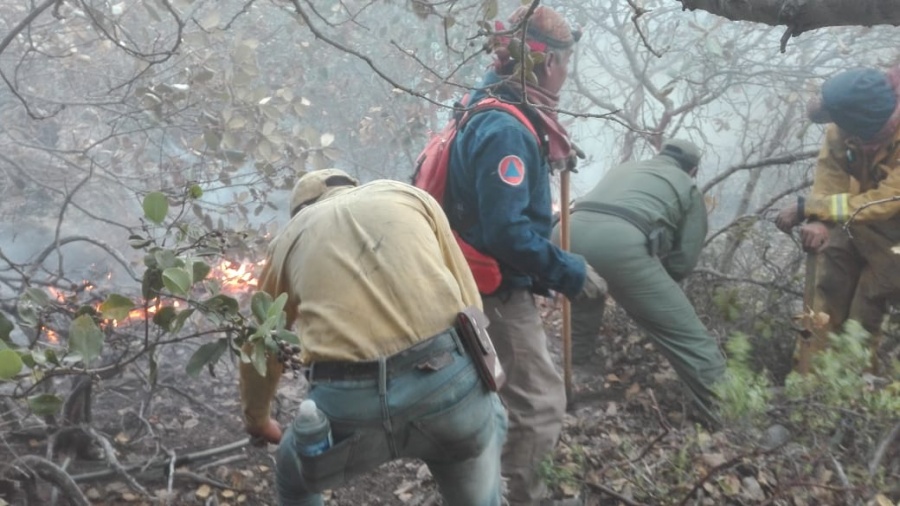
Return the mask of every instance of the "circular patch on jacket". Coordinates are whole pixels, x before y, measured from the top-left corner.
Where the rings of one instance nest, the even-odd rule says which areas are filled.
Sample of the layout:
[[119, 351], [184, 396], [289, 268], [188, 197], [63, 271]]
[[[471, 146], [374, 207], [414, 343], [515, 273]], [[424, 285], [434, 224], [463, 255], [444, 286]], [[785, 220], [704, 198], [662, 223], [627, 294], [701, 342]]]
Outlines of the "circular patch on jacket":
[[512, 155], [507, 155], [499, 162], [498, 169], [498, 173], [501, 180], [506, 183], [512, 186], [518, 186], [525, 180], [525, 166], [523, 161], [518, 156]]

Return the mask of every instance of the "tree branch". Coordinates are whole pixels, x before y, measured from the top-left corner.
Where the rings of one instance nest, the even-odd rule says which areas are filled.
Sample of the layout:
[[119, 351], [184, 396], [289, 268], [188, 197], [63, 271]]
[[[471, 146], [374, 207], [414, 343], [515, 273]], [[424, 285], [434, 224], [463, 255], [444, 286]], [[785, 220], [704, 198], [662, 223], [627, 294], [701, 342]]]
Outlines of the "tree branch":
[[782, 52], [787, 41], [791, 36], [795, 37], [805, 32], [821, 28], [835, 26], [864, 26], [887, 25], [900, 26], [900, 0], [859, 0], [852, 2], [841, 0], [820, 0], [813, 2], [801, 0], [756, 0], [734, 1], [708, 0], [679, 0], [685, 10], [702, 10], [735, 21], [748, 21], [775, 26], [786, 26], [787, 30], [782, 38]]
[[87, 242], [99, 247], [109, 253], [118, 263], [124, 267], [126, 271], [134, 280], [139, 281], [140, 279], [136, 274], [126, 259], [113, 247], [104, 241], [87, 236], [77, 235], [73, 236], [69, 236], [56, 240], [41, 252], [34, 261], [31, 262], [31, 267], [27, 274], [30, 278], [51, 253], [64, 245], [69, 243], [82, 241]]
[[24, 18], [15, 26], [9, 32], [0, 42], [0, 54], [2, 54], [9, 45], [30, 23], [51, 6], [59, 0], [45, 0], [43, 3], [36, 7]]
[[[177, 467], [218, 455], [241, 449], [250, 444], [250, 438], [245, 438], [235, 442], [221, 446], [179, 456], [174, 461], [174, 466]], [[172, 459], [167, 456], [166, 458], [159, 458], [124, 466], [123, 469], [127, 472], [142, 469], [148, 469], [154, 467], [167, 467], [171, 465]], [[116, 475], [119, 471], [112, 469], [98, 471], [72, 476], [72, 480], [76, 482], [83, 482], [99, 480]]]
[[67, 500], [71, 506], [90, 506], [90, 503], [78, 487], [71, 476], [53, 462], [41, 457], [34, 455], [25, 455], [16, 459], [11, 466], [19, 471], [26, 474], [33, 473], [42, 479], [51, 483], [62, 491]]
[[773, 166], [788, 165], [799, 161], [817, 157], [819, 150], [810, 150], [803, 152], [762, 159], [754, 162], [736, 165], [731, 167], [720, 173], [705, 184], [701, 189], [701, 193], [705, 194], [713, 187], [726, 179], [735, 173], [740, 171]]

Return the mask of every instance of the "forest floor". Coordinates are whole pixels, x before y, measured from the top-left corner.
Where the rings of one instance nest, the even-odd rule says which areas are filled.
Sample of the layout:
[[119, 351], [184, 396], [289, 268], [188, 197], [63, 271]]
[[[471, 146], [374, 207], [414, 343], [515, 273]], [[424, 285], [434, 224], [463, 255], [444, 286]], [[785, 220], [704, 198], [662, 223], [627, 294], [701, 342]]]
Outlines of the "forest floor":
[[[671, 367], [621, 316], [612, 316], [618, 335], [606, 338], [601, 349], [604, 363], [575, 373], [576, 404], [569, 410], [554, 460], [542, 468], [555, 497], [581, 496], [588, 506], [771, 504], [798, 505], [870, 504], [895, 506], [900, 500], [899, 479], [880, 496], [866, 492], [872, 501], [859, 502], [842, 484], [847, 478], [802, 448], [788, 444], [774, 450], [758, 445], [762, 434], [750, 428], [709, 433], [690, 421], [681, 385]], [[101, 382], [93, 392], [93, 427], [113, 443], [120, 462], [134, 481], [117, 474], [92, 478], [88, 473], [109, 468], [106, 462], [71, 458], [65, 468], [94, 505], [274, 505], [272, 446], [265, 448], [239, 444], [244, 439], [234, 370], [218, 365], [216, 378], [206, 374], [191, 379], [183, 371], [191, 349], [174, 349], [159, 374], [159, 388], [149, 403], [142, 373], [130, 370], [120, 377]], [[437, 506], [441, 504], [434, 482], [422, 462], [400, 459], [325, 494], [327, 506], [405, 505], [410, 506]], [[305, 380], [288, 376], [281, 381], [277, 419], [285, 426], [306, 390]], [[0, 451], [5, 461], [26, 454], [46, 455], [46, 439], [11, 433], [5, 436], [8, 445]], [[559, 310], [549, 301], [541, 301], [553, 354], [559, 359]], [[8, 504], [54, 504], [50, 486], [39, 487], [41, 497], [30, 503], [18, 502], [8, 483], [0, 482], [0, 506], [8, 496]], [[900, 476], [900, 449], [896, 440], [883, 460], [889, 482]], [[174, 475], [168, 473], [171, 458], [216, 449], [212, 454], [178, 466]], [[53, 457], [60, 466], [68, 460], [64, 453]], [[778, 471], [793, 462], [793, 471]], [[66, 505], [59, 497], [55, 504]]]

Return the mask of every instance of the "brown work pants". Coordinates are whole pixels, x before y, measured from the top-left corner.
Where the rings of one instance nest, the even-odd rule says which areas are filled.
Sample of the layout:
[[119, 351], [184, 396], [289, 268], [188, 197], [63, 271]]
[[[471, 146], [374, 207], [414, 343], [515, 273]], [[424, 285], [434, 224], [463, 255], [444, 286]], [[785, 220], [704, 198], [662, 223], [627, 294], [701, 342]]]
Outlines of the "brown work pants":
[[552, 454], [561, 431], [566, 403], [564, 381], [551, 360], [539, 310], [536, 306], [533, 295], [528, 290], [520, 289], [494, 296], [483, 296], [484, 309], [490, 321], [488, 329], [501, 363], [507, 375], [507, 381], [499, 393], [508, 410], [509, 429], [502, 456], [502, 474], [507, 480], [509, 506], [537, 506], [546, 493], [546, 486], [538, 472], [540, 462]]
[[[887, 310], [888, 303], [900, 301], [900, 254], [893, 253], [892, 248], [900, 244], [900, 218], [875, 224], [852, 224], [847, 231], [840, 225], [831, 225], [829, 240], [824, 250], [817, 255], [815, 292], [812, 307], [812, 311], [826, 313], [829, 317], [828, 331], [840, 332], [848, 319], [857, 320], [873, 337], [873, 354], [880, 340], [882, 322]], [[798, 351], [806, 347], [805, 353], [799, 351], [797, 368], [801, 372], [807, 372], [812, 355], [828, 347], [827, 336], [819, 332], [806, 343], [801, 343]]]

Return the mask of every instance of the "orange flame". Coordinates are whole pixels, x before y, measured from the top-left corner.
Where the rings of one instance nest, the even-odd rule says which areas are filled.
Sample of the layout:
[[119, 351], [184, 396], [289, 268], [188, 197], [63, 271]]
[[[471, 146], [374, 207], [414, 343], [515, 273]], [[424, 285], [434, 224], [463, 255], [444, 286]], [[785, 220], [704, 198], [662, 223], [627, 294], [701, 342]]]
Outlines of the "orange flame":
[[60, 337], [58, 333], [46, 327], [42, 327], [48, 341], [52, 344], [59, 344]]
[[[251, 291], [257, 287], [258, 281], [256, 274], [257, 269], [264, 264], [265, 260], [258, 262], [238, 262], [223, 260], [217, 264], [213, 266], [209, 277], [220, 282], [222, 292], [232, 294]], [[102, 325], [111, 325], [116, 328], [122, 325], [128, 325], [150, 318], [166, 305], [156, 305], [145, 309], [141, 307], [131, 310], [125, 318], [120, 320], [107, 319], [102, 321]], [[69, 293], [49, 285], [48, 292], [58, 303], [76, 303], [77, 292]], [[43, 327], [47, 340], [53, 344], [58, 344], [60, 340], [60, 335], [51, 329]], [[89, 292], [96, 288], [94, 284], [86, 280], [83, 283], [84, 290]], [[182, 303], [174, 299], [170, 305], [175, 308], [181, 307]], [[99, 311], [101, 302], [97, 302], [92, 306]], [[112, 278], [111, 272], [106, 275], [107, 280]]]
[[258, 285], [258, 280], [256, 274], [257, 267], [262, 265], [264, 261], [256, 263], [248, 262], [235, 262], [224, 260], [217, 265], [213, 267], [211, 277], [218, 279], [221, 282], [223, 291], [232, 293], [244, 291], [254, 288]]
[[66, 296], [63, 291], [49, 285], [48, 289], [49, 293], [59, 302], [65, 302]]

